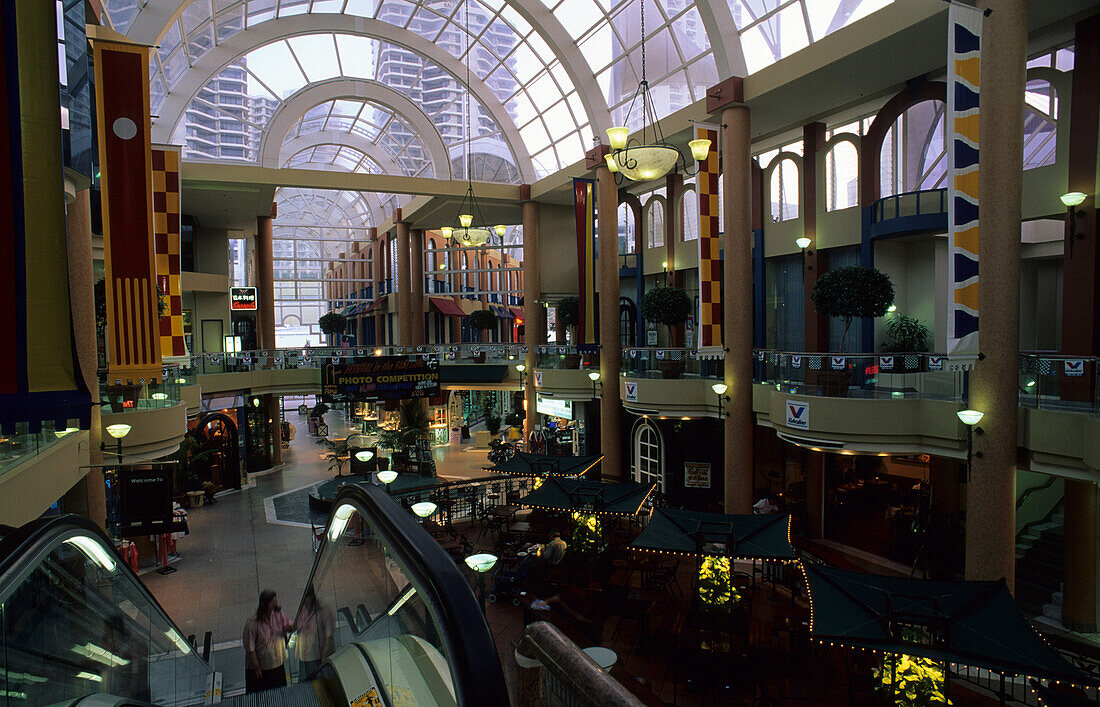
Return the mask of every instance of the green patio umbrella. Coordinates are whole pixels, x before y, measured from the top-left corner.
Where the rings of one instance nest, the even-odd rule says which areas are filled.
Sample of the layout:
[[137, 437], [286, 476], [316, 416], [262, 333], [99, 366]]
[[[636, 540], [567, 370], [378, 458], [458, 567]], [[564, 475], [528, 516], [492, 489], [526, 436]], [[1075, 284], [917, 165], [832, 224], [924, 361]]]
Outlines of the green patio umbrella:
[[512, 458], [494, 465], [483, 467], [484, 470], [506, 474], [546, 477], [569, 477], [582, 476], [597, 465], [603, 457], [599, 455], [575, 456], [558, 456], [534, 454], [522, 452], [517, 452]]
[[598, 514], [636, 515], [655, 488], [655, 484], [598, 482], [567, 478], [550, 477], [519, 501], [520, 505], [530, 507]]
[[724, 514], [662, 508], [656, 508], [645, 529], [628, 547], [653, 552], [704, 557], [710, 556], [749, 560], [764, 560], [782, 562], [796, 562], [797, 558], [789, 539], [790, 516], [776, 514], [760, 515]]

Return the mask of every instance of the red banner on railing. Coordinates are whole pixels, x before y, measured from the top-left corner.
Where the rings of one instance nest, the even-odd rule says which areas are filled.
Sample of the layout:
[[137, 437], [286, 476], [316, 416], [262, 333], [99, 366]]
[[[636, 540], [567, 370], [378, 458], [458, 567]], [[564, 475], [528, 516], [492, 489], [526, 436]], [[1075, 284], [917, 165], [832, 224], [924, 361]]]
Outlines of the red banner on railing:
[[576, 217], [579, 289], [579, 319], [577, 328], [578, 338], [577, 343], [579, 347], [593, 348], [597, 345], [596, 332], [595, 297], [595, 276], [594, 181], [587, 179], [573, 178]]

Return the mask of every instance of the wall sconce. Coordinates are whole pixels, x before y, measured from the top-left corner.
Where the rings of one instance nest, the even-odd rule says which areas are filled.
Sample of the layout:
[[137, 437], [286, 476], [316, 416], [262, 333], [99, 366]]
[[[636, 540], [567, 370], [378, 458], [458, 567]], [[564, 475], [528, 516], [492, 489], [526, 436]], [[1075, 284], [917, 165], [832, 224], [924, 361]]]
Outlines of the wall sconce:
[[714, 392], [718, 397], [719, 403], [719, 417], [725, 417], [726, 415], [723, 410], [723, 400], [727, 401], [731, 399], [725, 394], [729, 387], [724, 383], [714, 383], [711, 387]]
[[1084, 234], [1077, 231], [1076, 224], [1077, 218], [1085, 218], [1086, 212], [1082, 209], [1076, 208], [1086, 200], [1088, 194], [1074, 191], [1061, 195], [1060, 200], [1068, 210], [1070, 237], [1070, 257], [1073, 258], [1073, 249], [1075, 240], [1084, 238]]
[[967, 428], [967, 462], [966, 475], [967, 481], [969, 481], [972, 461], [974, 457], [981, 458], [985, 455], [980, 451], [974, 452], [973, 447], [973, 436], [975, 433], [981, 436], [984, 432], [982, 428], [976, 426], [984, 416], [983, 412], [971, 409], [966, 409], [955, 412], [958, 418]]
[[593, 390], [592, 398], [595, 400], [597, 392], [597, 387], [599, 379], [601, 374], [597, 371], [589, 371], [588, 376], [592, 382]]
[[806, 256], [813, 256], [813, 251], [808, 249], [812, 243], [811, 239], [805, 236], [803, 236], [796, 239], [795, 240], [796, 245], [801, 249], [803, 256], [806, 269], [811, 270], [813, 269], [813, 265], [805, 262]]

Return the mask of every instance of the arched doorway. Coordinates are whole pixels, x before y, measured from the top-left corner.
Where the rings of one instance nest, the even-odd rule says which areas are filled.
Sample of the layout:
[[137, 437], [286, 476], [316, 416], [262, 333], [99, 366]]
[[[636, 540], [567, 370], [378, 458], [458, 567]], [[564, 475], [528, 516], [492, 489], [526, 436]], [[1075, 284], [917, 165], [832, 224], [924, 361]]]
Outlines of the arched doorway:
[[620, 344], [624, 347], [631, 347], [636, 345], [637, 308], [634, 302], [630, 298], [624, 297], [620, 297]]
[[658, 492], [663, 494], [665, 490], [665, 481], [663, 465], [663, 444], [659, 430], [646, 419], [635, 428], [633, 439], [633, 454], [634, 480], [640, 483], [656, 483]]
[[221, 412], [205, 414], [190, 433], [199, 444], [199, 453], [210, 452], [198, 458], [196, 471], [204, 481], [209, 481], [218, 486], [239, 489], [241, 484], [238, 432], [236, 423], [232, 418]]

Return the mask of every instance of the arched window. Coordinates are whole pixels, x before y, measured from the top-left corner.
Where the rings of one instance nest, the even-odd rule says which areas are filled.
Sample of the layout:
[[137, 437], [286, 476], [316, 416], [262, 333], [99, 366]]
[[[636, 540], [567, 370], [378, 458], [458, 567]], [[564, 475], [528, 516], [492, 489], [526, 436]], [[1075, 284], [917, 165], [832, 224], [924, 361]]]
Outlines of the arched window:
[[1026, 82], [1023, 148], [1023, 170], [1054, 164], [1056, 159], [1058, 100], [1053, 84], [1041, 79], [1033, 79]]
[[634, 439], [634, 476], [636, 482], [647, 484], [655, 483], [659, 492], [665, 493], [665, 481], [663, 471], [663, 452], [660, 434], [656, 428], [647, 421], [637, 427]]
[[826, 210], [831, 211], [857, 206], [858, 201], [858, 192], [859, 162], [858, 153], [852, 142], [842, 141], [835, 144], [826, 155], [826, 187], [827, 191]]
[[628, 203], [621, 203], [618, 209], [618, 232], [619, 254], [635, 253], [635, 228], [633, 210]]
[[699, 207], [698, 196], [694, 189], [690, 190], [685, 189], [680, 202], [680, 208], [681, 222], [683, 226], [682, 231], [682, 241], [690, 241], [697, 240], [699, 236]]
[[771, 217], [773, 222], [777, 222], [795, 219], [799, 216], [799, 172], [798, 167], [792, 159], [783, 159], [772, 172], [770, 186]]
[[665, 245], [665, 215], [663, 202], [654, 197], [647, 205], [645, 212], [646, 214], [647, 244], [649, 248], [657, 248]]
[[944, 138], [944, 119], [945, 105], [942, 101], [928, 100], [912, 105], [902, 113], [886, 133], [880, 152], [880, 193], [883, 197], [912, 191], [938, 189], [946, 186], [947, 165]]

